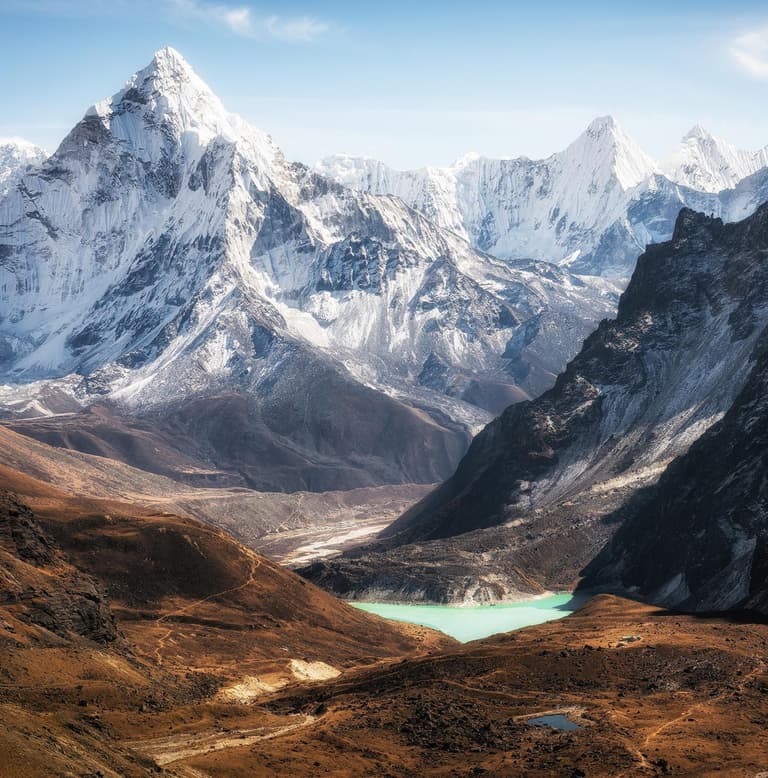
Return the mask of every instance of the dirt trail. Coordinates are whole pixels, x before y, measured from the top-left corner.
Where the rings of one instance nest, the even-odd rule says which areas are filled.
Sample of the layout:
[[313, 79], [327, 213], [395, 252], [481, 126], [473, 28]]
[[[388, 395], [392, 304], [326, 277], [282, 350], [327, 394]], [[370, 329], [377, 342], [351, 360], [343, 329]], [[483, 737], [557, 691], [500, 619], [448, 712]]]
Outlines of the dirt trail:
[[163, 766], [185, 759], [226, 749], [246, 747], [258, 742], [270, 740], [306, 727], [314, 723], [318, 718], [306, 714], [290, 724], [272, 729], [265, 727], [255, 729], [188, 733], [141, 741], [126, 742], [124, 745], [153, 759], [158, 765]]
[[209, 778], [209, 774], [185, 765], [173, 766], [172, 773], [177, 778]]
[[[693, 721], [692, 714], [696, 711], [704, 711], [705, 718], [707, 709], [712, 703], [712, 700], [694, 702], [683, 710], [680, 714], [669, 719], [652, 730], [646, 735], [639, 748], [626, 743], [628, 750], [632, 752], [637, 761], [637, 765], [618, 774], [615, 778], [623, 778], [635, 769], [655, 769], [653, 765], [649, 763], [645, 755], [650, 746], [651, 742], [675, 725], [683, 725], [689, 721]], [[757, 658], [755, 666], [750, 672], [743, 676], [741, 683], [737, 687], [738, 693], [744, 693], [749, 683], [755, 678], [765, 673], [768, 668], [768, 662]]]
[[[254, 583], [256, 570], [261, 566], [261, 560], [254, 554], [249, 554], [250, 558], [250, 569], [247, 579], [241, 584], [235, 587], [212, 594], [206, 597], [188, 604], [180, 608], [165, 614], [157, 619], [155, 623], [160, 624], [170, 619], [187, 613], [191, 610], [207, 602], [239, 591]], [[170, 627], [158, 640], [154, 653], [156, 660], [159, 665], [163, 664], [162, 652], [167, 642], [174, 631], [174, 627]]]

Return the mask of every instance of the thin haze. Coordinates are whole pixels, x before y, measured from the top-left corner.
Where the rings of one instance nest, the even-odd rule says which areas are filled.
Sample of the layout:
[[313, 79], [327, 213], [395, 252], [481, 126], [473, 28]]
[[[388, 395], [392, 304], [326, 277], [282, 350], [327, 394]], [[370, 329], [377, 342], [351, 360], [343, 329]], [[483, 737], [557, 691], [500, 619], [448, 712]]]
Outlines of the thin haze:
[[178, 48], [230, 109], [270, 132], [290, 157], [310, 163], [327, 154], [345, 152], [380, 158], [398, 167], [445, 164], [472, 150], [491, 156], [545, 156], [568, 144], [595, 115], [613, 114], [650, 153], [662, 158], [695, 122], [744, 148], [756, 148], [768, 144], [768, 10], [760, 2], [644, 2], [624, 10], [609, 2], [407, 2], [365, 3], [340, 1], [304, 4], [286, 0], [262, 4], [200, 0], [28, 0], [2, 0], [0, 7], [0, 135], [19, 135], [52, 150], [90, 104], [115, 92], [132, 72], [146, 65], [155, 50], [167, 44]]

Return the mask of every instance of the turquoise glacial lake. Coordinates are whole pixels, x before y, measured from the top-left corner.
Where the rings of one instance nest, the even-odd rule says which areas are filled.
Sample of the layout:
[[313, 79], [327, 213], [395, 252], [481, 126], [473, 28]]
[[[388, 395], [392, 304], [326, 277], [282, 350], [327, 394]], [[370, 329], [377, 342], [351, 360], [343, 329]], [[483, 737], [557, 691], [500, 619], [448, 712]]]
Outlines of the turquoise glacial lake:
[[519, 602], [477, 606], [448, 606], [436, 605], [353, 602], [349, 604], [362, 610], [393, 620], [421, 625], [441, 631], [462, 642], [466, 642], [561, 618], [576, 610], [587, 598], [570, 594], [558, 594], [547, 597]]

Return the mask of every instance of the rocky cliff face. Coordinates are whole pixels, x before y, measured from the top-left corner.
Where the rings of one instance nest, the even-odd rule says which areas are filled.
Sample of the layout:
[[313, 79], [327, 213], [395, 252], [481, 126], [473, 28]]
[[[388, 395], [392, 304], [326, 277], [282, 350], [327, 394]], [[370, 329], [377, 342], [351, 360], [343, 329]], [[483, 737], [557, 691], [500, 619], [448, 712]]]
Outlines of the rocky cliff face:
[[[768, 205], [743, 222], [732, 225], [685, 209], [679, 216], [671, 242], [650, 247], [640, 259], [631, 281], [620, 301], [617, 319], [601, 323], [552, 388], [538, 399], [512, 406], [476, 437], [453, 477], [383, 532], [377, 558], [363, 556], [349, 563], [357, 578], [375, 579], [390, 558], [407, 557], [411, 581], [445, 554], [446, 567], [457, 560], [470, 581], [498, 567], [493, 597], [526, 576], [543, 586], [575, 580], [577, 558], [586, 563], [615, 525], [600, 521], [638, 487], [655, 479], [670, 460], [682, 452], [730, 408], [752, 369], [754, 347], [768, 320]], [[568, 556], [558, 572], [551, 554], [541, 552], [548, 542]], [[439, 575], [431, 590], [449, 585]], [[345, 562], [334, 573], [343, 579]], [[326, 575], [318, 569], [311, 576]]]
[[712, 611], [747, 608], [768, 614], [768, 401], [768, 333], [764, 331], [756, 347], [756, 360], [746, 385], [725, 417], [692, 445], [686, 454], [671, 463], [655, 486], [638, 494], [625, 508], [625, 521], [608, 545], [586, 568], [582, 587], [620, 590], [640, 598], [681, 610]]
[[81, 636], [99, 642], [113, 642], [118, 636], [115, 619], [102, 589], [97, 582], [71, 565], [51, 537], [47, 535], [36, 521], [31, 511], [7, 492], [0, 492], [0, 557], [3, 563], [0, 572], [0, 604], [19, 620], [42, 628], [61, 637]]

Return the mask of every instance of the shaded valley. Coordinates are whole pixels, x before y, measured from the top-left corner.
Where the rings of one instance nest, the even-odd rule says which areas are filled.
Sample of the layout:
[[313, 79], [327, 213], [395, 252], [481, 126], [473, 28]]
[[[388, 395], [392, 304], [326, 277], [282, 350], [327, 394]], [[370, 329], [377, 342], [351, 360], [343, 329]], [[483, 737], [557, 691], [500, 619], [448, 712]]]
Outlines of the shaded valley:
[[629, 500], [640, 490], [656, 481], [668, 465], [727, 411], [749, 379], [768, 318], [768, 207], [764, 206], [745, 221], [731, 224], [683, 209], [671, 241], [647, 247], [620, 302], [616, 320], [603, 320], [550, 390], [534, 400], [511, 406], [476, 437], [454, 475], [380, 534], [377, 541], [334, 560], [316, 563], [302, 571], [307, 577], [343, 595], [397, 599], [446, 602], [510, 600], [523, 594], [574, 587], [584, 566], [591, 561], [632, 509]]
[[[234, 776], [574, 778], [656, 776], [767, 778], [768, 765], [768, 150], [742, 151], [696, 126], [666, 162], [653, 160], [609, 117], [598, 117], [567, 149], [540, 160], [468, 156], [448, 167], [399, 171], [370, 159], [341, 155], [310, 166], [289, 161], [267, 133], [229, 112], [178, 51], [166, 46], [110, 98], [93, 104], [51, 155], [16, 138], [0, 146], [0, 776], [228, 778]], [[232, 26], [252, 24], [249, 8], [177, 2], [178, 9]]]

